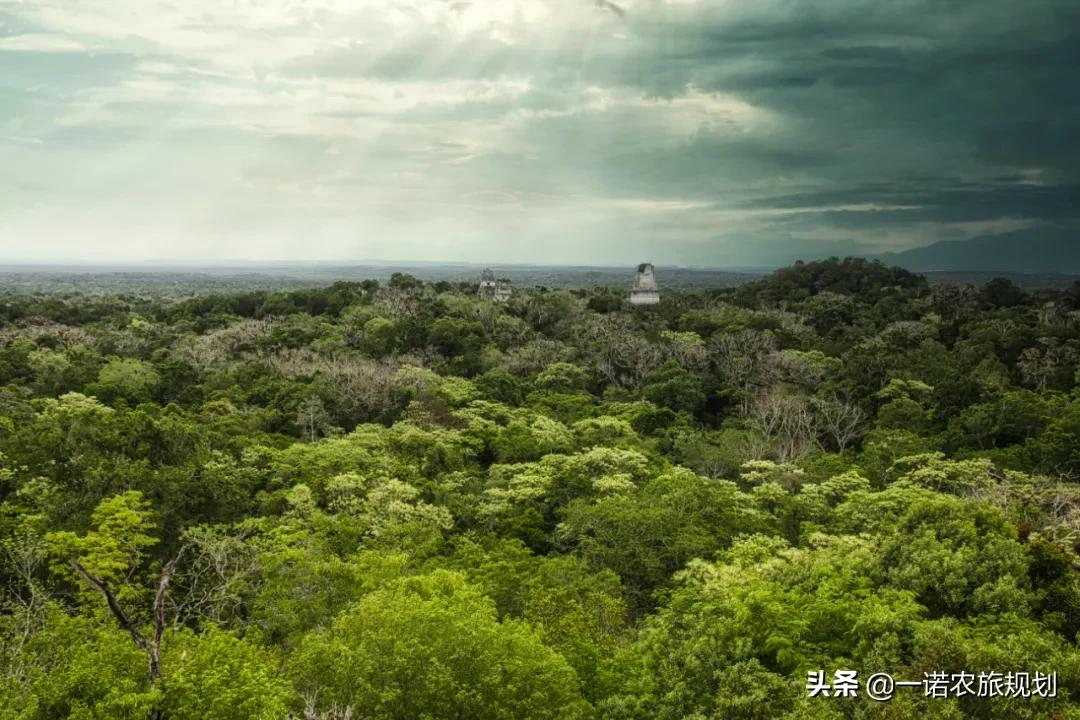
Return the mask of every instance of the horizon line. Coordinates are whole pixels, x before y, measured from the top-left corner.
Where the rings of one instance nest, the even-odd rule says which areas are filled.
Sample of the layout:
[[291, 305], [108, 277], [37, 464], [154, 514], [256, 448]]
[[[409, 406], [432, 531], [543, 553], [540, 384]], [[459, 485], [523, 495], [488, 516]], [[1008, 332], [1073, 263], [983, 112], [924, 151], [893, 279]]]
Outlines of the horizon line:
[[[126, 260], [75, 259], [71, 260], [11, 260], [0, 258], [0, 267], [112, 267], [135, 268], [145, 267], [251, 268], [264, 266], [341, 268], [360, 267], [425, 267], [558, 268], [607, 269], [636, 268], [642, 261], [624, 264], [558, 263], [532, 262], [508, 262], [421, 260], [393, 260], [373, 259], [351, 260], [268, 260], [230, 259], [197, 259], [185, 260], [163, 259]], [[654, 263], [655, 267], [684, 270], [749, 272], [768, 271], [787, 266], [779, 264], [759, 265], [695, 265]]]

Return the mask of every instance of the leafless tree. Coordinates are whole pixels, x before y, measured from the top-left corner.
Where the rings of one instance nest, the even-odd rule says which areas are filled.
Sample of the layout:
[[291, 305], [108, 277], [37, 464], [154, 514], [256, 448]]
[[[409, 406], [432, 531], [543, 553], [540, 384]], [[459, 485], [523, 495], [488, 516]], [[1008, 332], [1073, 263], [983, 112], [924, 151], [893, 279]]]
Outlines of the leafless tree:
[[754, 432], [748, 433], [745, 441], [745, 449], [744, 456], [748, 459], [767, 459], [774, 451], [774, 444], [771, 438], [768, 436], [757, 427]]
[[736, 333], [725, 333], [712, 337], [709, 347], [712, 358], [712, 366], [724, 383], [738, 390], [742, 398], [742, 411], [747, 413], [752, 397], [776, 383], [781, 377], [782, 360], [776, 350], [775, 342], [772, 337], [764, 333], [753, 331], [743, 331]]
[[931, 285], [929, 302], [931, 310], [945, 320], [951, 322], [971, 317], [978, 311], [978, 291], [971, 286], [945, 282]]
[[174, 344], [173, 352], [190, 364], [201, 369], [207, 369], [220, 365], [238, 354], [245, 353], [253, 354], [257, 352], [259, 343], [273, 332], [276, 322], [272, 317], [263, 319], [244, 319], [223, 328], [217, 329], [202, 335], [185, 337]]
[[1044, 531], [1053, 541], [1072, 544], [1080, 540], [1080, 491], [1072, 483], [1054, 482], [1045, 482], [1042, 487], [1037, 488], [1037, 495], [1047, 515]]
[[46, 550], [44, 541], [40, 535], [29, 532], [15, 535], [0, 544], [0, 554], [5, 582], [4, 592], [0, 604], [0, 614], [11, 616], [16, 621], [9, 627], [11, 640], [5, 643], [5, 669], [8, 676], [21, 677], [24, 671], [22, 664], [24, 657], [22, 650], [44, 621], [49, 595], [39, 579], [39, 571], [45, 566]]
[[934, 331], [930, 325], [921, 321], [913, 320], [902, 320], [889, 323], [878, 335], [891, 346], [900, 347], [914, 347], [924, 340], [933, 337]]
[[831, 398], [812, 398], [811, 404], [815, 417], [815, 424], [818, 430], [819, 444], [826, 450], [826, 446], [819, 441], [823, 438], [831, 443], [831, 448], [841, 452], [862, 434], [866, 416], [865, 412], [857, 405], [835, 396]]
[[96, 339], [81, 328], [56, 322], [48, 318], [40, 316], [28, 317], [17, 321], [14, 326], [0, 330], [0, 345], [6, 345], [13, 339], [19, 337], [26, 337], [34, 340], [49, 339], [66, 348], [70, 348], [77, 345], [97, 346]]
[[398, 366], [393, 360], [380, 362], [357, 358], [332, 358], [321, 362], [319, 373], [333, 397], [333, 403], [336, 409], [354, 421], [372, 420], [389, 411], [393, 406], [393, 378]]
[[[270, 358], [270, 365], [284, 377], [291, 378], [320, 376], [333, 397], [332, 404], [335, 411], [356, 422], [373, 419], [392, 408], [392, 377], [401, 364], [400, 359], [390, 358], [379, 361], [357, 356], [343, 356], [323, 357], [308, 348], [284, 350]], [[412, 364], [427, 364], [422, 360], [412, 358]]]
[[1072, 478], [1036, 476], [1031, 479], [1031, 483], [1021, 483], [1004, 478], [972, 488], [969, 493], [974, 498], [1005, 510], [1016, 519], [1020, 527], [1038, 531], [1049, 540], [1064, 545], [1073, 545], [1080, 541], [1080, 490]]
[[285, 378], [292, 379], [313, 377], [318, 371], [323, 361], [322, 357], [309, 348], [289, 348], [278, 352], [268, 358], [268, 365]]
[[708, 367], [709, 357], [709, 352], [699, 336], [693, 333], [662, 332], [663, 348], [667, 357], [674, 360], [685, 369], [694, 372], [702, 372]]
[[173, 591], [166, 598], [176, 626], [187, 623], [208, 621], [216, 623], [236, 622], [242, 615], [244, 605], [257, 590], [261, 582], [262, 566], [257, 552], [246, 540], [249, 533], [231, 534], [219, 534], [207, 528], [196, 528], [185, 533], [184, 541], [186, 552], [184, 562], [178, 565], [174, 574]]
[[612, 314], [598, 317], [586, 326], [585, 338], [595, 354], [597, 368], [609, 382], [624, 388], [638, 388], [649, 373], [663, 363], [665, 356], [663, 348], [651, 342], [625, 317]]
[[303, 720], [352, 720], [354, 716], [352, 706], [348, 705], [341, 707], [336, 704], [332, 705], [329, 709], [319, 712], [317, 702], [317, 694], [304, 694], [304, 701]]
[[325, 432], [330, 427], [330, 418], [321, 399], [316, 396], [311, 396], [301, 402], [298, 410], [296, 423], [310, 442], [315, 442], [321, 433]]
[[396, 322], [413, 318], [419, 311], [422, 300], [422, 290], [418, 288], [407, 288], [383, 287], [378, 290], [374, 304], [380, 315]]
[[805, 455], [813, 444], [816, 436], [815, 419], [806, 398], [776, 390], [770, 390], [755, 397], [749, 408], [749, 415], [758, 425], [770, 442], [771, 447], [780, 462], [788, 463], [796, 461]]
[[1056, 339], [1043, 337], [1038, 339], [1038, 345], [1027, 348], [1022, 351], [1017, 362], [1017, 366], [1025, 382], [1039, 390], [1045, 389], [1049, 381], [1059, 369], [1073, 359], [1074, 353], [1070, 348], [1062, 346]]

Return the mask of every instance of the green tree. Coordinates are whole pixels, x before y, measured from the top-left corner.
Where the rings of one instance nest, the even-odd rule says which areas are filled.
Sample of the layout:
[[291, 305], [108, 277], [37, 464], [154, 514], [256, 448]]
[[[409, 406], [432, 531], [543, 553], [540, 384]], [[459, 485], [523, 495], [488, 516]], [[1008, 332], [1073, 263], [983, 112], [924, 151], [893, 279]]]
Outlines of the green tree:
[[248, 641], [211, 626], [198, 633], [185, 633], [171, 637], [166, 656], [162, 690], [164, 716], [173, 720], [274, 720], [287, 716], [289, 707], [297, 705], [290, 682], [278, 673], [280, 662], [274, 655]]
[[99, 372], [96, 382], [89, 387], [90, 392], [109, 404], [121, 398], [135, 404], [151, 400], [160, 386], [160, 375], [152, 365], [140, 360], [129, 358], [113, 358], [104, 365]]
[[431, 574], [399, 580], [369, 594], [335, 620], [331, 628], [309, 635], [291, 665], [298, 692], [318, 707], [350, 708], [358, 716], [378, 719], [405, 717], [500, 719], [587, 718], [591, 709], [581, 696], [576, 675], [563, 658], [545, 647], [531, 628], [515, 621], [498, 622], [494, 605], [458, 574], [437, 570]]

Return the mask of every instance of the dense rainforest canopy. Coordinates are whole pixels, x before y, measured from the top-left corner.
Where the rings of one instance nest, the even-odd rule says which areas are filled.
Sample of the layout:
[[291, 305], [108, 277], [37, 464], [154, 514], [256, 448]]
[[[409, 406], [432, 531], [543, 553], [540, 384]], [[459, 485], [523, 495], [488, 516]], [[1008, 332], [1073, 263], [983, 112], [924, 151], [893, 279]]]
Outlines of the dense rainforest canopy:
[[[1080, 384], [1080, 290], [1028, 293], [1001, 279], [980, 287], [928, 283], [920, 276], [856, 259], [795, 265], [742, 288], [665, 296], [658, 307], [631, 307], [621, 290], [524, 289], [503, 305], [477, 298], [475, 285], [422, 282], [408, 275], [310, 290], [216, 294], [189, 299], [13, 293], [0, 297], [0, 713], [4, 718], [321, 719], [709, 720], [767, 718], [1080, 718]], [[899, 692], [891, 702], [806, 696], [807, 673], [842, 668], [918, 680], [925, 672], [1056, 671], [1059, 697], [927, 697], [920, 691]]]

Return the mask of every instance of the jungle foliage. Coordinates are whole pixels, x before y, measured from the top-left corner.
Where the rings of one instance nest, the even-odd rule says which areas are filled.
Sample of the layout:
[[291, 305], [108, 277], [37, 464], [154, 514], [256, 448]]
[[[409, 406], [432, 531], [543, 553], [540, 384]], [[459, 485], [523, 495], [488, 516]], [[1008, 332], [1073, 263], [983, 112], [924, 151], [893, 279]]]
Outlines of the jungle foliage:
[[[1080, 289], [1028, 293], [1003, 280], [980, 287], [929, 283], [912, 273], [858, 260], [799, 264], [741, 288], [666, 295], [658, 307], [631, 307], [617, 291], [524, 289], [503, 305], [477, 298], [475, 284], [424, 283], [410, 276], [291, 291], [244, 291], [189, 299], [8, 293], [0, 305], [0, 714], [21, 720], [121, 718], [193, 720], [264, 718], [707, 720], [773, 718], [1080, 718], [1080, 377]], [[850, 667], [919, 680], [930, 671], [1038, 670], [1058, 673], [1058, 698], [926, 698], [914, 691], [887, 703], [806, 696], [807, 671]]]

